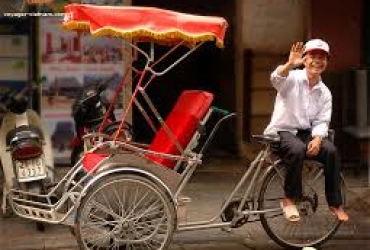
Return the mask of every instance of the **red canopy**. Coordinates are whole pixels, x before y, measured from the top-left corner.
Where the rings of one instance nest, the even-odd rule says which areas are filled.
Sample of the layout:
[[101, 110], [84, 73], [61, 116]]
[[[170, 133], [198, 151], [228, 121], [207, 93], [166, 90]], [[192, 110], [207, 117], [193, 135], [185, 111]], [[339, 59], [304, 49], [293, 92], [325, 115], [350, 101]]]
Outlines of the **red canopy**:
[[135, 41], [152, 41], [157, 43], [170, 45], [177, 44], [183, 40], [188, 47], [194, 46], [197, 42], [216, 40], [216, 45], [223, 48], [223, 42], [227, 26], [227, 22], [224, 18], [218, 17], [194, 15], [150, 7], [116, 6], [103, 6], [83, 4], [70, 4], [65, 7], [65, 16], [63, 26], [68, 29], [75, 30], [85, 30], [90, 31], [93, 36], [117, 36], [126, 39], [131, 39]]

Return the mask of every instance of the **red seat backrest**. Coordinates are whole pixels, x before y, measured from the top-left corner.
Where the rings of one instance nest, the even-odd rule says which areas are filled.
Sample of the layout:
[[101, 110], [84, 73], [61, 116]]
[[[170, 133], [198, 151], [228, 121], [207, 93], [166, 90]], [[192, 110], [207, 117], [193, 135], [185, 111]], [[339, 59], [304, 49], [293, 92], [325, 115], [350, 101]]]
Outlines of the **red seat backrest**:
[[[209, 109], [213, 99], [213, 94], [205, 91], [191, 90], [182, 92], [173, 109], [166, 118], [165, 122], [177, 141], [178, 141], [182, 148], [186, 148], [197, 129], [198, 124], [205, 116]], [[174, 142], [168, 134], [163, 125], [157, 132], [152, 142], [149, 147], [149, 150], [167, 154], [179, 155], [180, 153]], [[152, 155], [147, 155], [148, 158], [156, 162], [169, 168], [174, 168], [176, 161]]]

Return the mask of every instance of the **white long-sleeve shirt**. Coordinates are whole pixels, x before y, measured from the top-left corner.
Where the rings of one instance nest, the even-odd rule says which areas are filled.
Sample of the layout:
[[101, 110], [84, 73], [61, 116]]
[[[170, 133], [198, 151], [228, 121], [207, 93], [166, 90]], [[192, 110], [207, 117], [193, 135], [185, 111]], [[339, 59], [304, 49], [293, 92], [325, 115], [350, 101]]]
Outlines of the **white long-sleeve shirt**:
[[305, 69], [290, 70], [288, 77], [279, 76], [276, 69], [272, 73], [270, 77], [271, 82], [277, 91], [274, 109], [270, 123], [265, 130], [263, 134], [275, 135], [280, 131], [289, 131], [296, 134], [298, 129], [312, 129], [312, 136], [317, 136], [326, 137], [328, 133], [329, 124], [331, 120], [332, 108], [332, 96], [330, 91], [321, 79], [317, 85], [310, 89], [306, 71]]

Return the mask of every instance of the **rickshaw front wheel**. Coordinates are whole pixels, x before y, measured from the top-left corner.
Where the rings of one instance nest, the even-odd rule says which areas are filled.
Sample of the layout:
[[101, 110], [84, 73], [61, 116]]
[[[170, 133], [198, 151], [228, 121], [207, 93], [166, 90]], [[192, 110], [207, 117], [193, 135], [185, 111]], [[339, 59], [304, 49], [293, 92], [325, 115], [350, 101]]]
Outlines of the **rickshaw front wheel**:
[[133, 174], [128, 174], [120, 173], [106, 176], [100, 179], [86, 192], [77, 211], [76, 237], [81, 249], [140, 249], [157, 250], [166, 249], [171, 242], [173, 233], [175, 226], [175, 208], [173, 203], [164, 188], [150, 180], [149, 178]]

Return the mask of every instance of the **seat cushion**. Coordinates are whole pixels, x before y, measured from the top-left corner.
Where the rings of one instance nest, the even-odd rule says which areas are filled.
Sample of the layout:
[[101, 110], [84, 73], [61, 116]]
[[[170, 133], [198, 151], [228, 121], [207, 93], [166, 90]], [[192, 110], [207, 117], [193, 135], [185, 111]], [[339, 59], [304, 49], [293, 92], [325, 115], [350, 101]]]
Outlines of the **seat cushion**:
[[88, 172], [95, 172], [98, 170], [94, 168], [103, 160], [106, 159], [109, 155], [110, 154], [102, 153], [96, 153], [93, 152], [89, 153], [85, 153], [83, 157], [82, 164], [84, 169]]
[[[192, 90], [182, 92], [173, 109], [166, 118], [165, 122], [177, 141], [178, 141], [182, 148], [186, 148], [196, 131], [199, 123], [205, 116], [209, 109], [213, 99], [213, 94], [204, 91]], [[180, 153], [175, 143], [164, 127], [163, 125], [157, 132], [152, 142], [149, 147], [149, 150], [162, 153], [175, 155], [179, 155]], [[161, 157], [151, 155], [147, 155], [148, 158], [156, 162], [169, 168], [173, 168], [177, 162], [175, 161]]]

